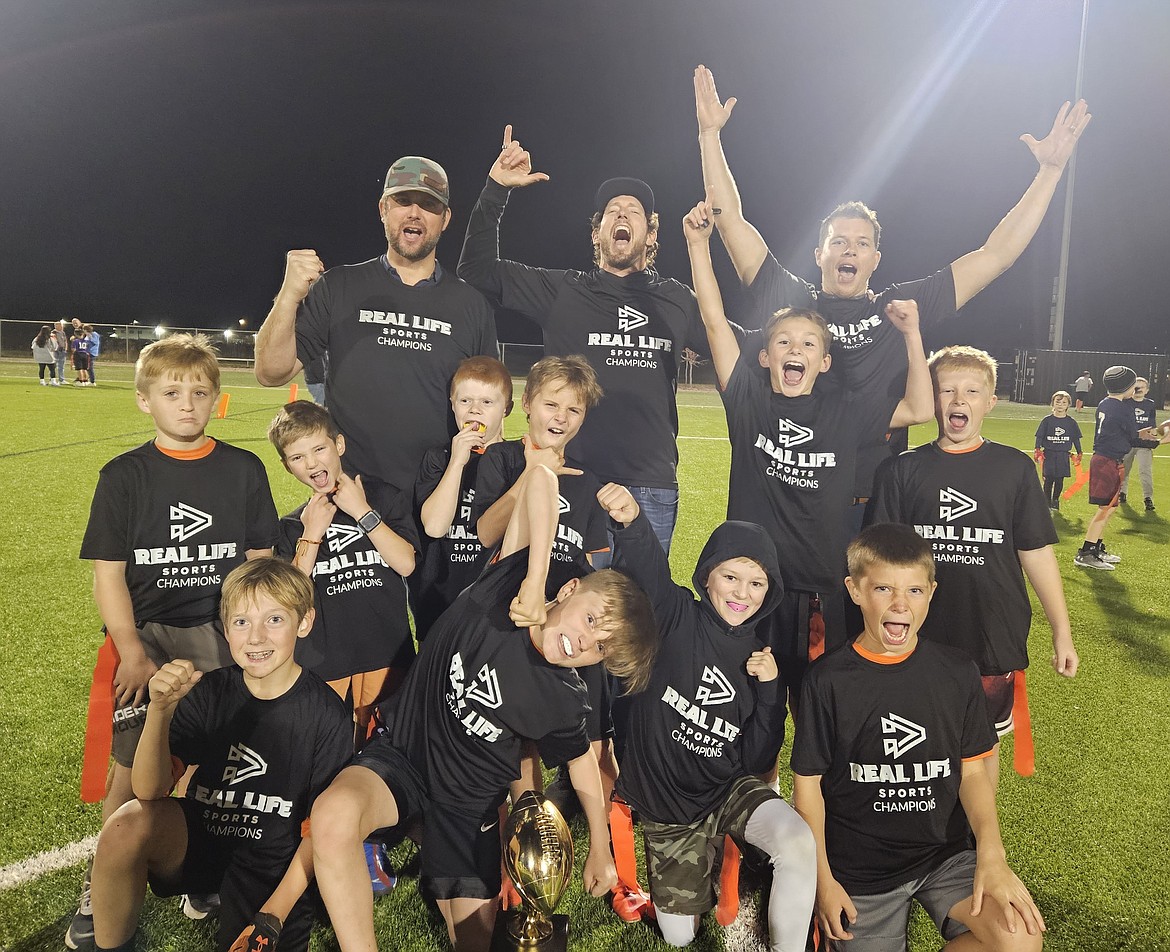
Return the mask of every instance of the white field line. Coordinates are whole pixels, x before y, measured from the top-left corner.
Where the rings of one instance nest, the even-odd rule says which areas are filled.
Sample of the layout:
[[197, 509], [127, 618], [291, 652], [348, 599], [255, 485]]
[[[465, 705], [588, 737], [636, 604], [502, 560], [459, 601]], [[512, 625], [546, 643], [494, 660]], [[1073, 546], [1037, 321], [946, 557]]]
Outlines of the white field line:
[[0, 869], [0, 892], [25, 884], [49, 873], [76, 865], [90, 858], [95, 849], [98, 836], [94, 834], [78, 842], [71, 843], [53, 850], [43, 852]]

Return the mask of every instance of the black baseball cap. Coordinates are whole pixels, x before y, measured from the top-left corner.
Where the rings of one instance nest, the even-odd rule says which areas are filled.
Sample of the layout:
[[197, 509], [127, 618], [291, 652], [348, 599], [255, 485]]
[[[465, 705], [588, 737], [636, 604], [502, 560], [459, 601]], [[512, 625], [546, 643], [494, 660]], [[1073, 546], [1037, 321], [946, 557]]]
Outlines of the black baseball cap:
[[595, 210], [602, 214], [611, 200], [617, 196], [630, 195], [637, 199], [643, 207], [647, 220], [654, 213], [655, 207], [654, 193], [649, 185], [640, 179], [628, 177], [619, 177], [609, 179], [600, 186], [596, 195]]

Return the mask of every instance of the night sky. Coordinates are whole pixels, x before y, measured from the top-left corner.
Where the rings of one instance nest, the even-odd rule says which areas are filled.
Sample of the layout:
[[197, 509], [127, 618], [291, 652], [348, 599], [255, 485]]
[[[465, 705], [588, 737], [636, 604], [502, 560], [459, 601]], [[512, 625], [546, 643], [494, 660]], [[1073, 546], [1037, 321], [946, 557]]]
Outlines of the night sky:
[[[514, 194], [504, 223], [503, 256], [550, 267], [588, 267], [588, 215], [595, 186], [614, 174], [638, 175], [653, 184], [663, 219], [659, 271], [690, 283], [679, 219], [702, 194], [690, 73], [699, 61], [712, 67], [722, 96], [740, 99], [722, 138], [748, 214], [789, 269], [814, 279], [815, 225], [837, 201], [859, 198], [876, 208], [883, 225], [883, 260], [874, 287], [924, 276], [978, 245], [1029, 184], [1036, 167], [1019, 134], [1045, 135], [1060, 103], [1074, 95], [1080, 0], [845, 0], [841, 2], [638, 0], [489, 0], [335, 3], [2, 0], [0, 18], [0, 316], [35, 321], [74, 315], [103, 326], [131, 321], [225, 328], [244, 318], [257, 327], [280, 283], [286, 249], [312, 246], [328, 265], [366, 260], [385, 249], [376, 207], [387, 165], [403, 153], [433, 156], [450, 173], [454, 219], [438, 250], [443, 266], [455, 267], [467, 217], [509, 121], [549, 181]], [[1091, 0], [1084, 90], [1094, 118], [1078, 149], [1065, 348], [1164, 352], [1170, 344], [1165, 295], [1170, 141], [1170, 4], [1163, 0]], [[971, 342], [1001, 354], [1046, 343], [1064, 197], [1062, 185], [1041, 231], [1020, 262], [927, 343]], [[534, 326], [505, 314], [500, 329], [504, 340], [537, 340]], [[725, 287], [735, 281], [721, 249], [715, 253]]]

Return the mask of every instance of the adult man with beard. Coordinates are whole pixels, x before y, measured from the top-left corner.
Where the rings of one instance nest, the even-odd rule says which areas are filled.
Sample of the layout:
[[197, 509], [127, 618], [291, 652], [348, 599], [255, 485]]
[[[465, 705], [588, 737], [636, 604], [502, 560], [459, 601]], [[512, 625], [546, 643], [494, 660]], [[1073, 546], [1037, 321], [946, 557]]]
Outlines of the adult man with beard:
[[629, 488], [668, 553], [678, 508], [675, 392], [679, 357], [687, 344], [704, 347], [705, 335], [691, 290], [673, 279], [662, 279], [652, 267], [658, 248], [658, 221], [651, 187], [637, 178], [613, 178], [603, 183], [597, 193], [591, 226], [595, 269], [588, 271], [542, 269], [499, 258], [498, 226], [511, 190], [549, 179], [546, 173], [532, 171], [531, 155], [513, 140], [511, 125], [505, 128], [503, 146], [470, 218], [458, 274], [501, 306], [526, 315], [542, 328], [546, 356], [584, 355], [594, 368], [605, 396], [590, 412], [574, 443], [575, 456], [602, 482], [616, 482]]
[[314, 249], [288, 251], [284, 282], [256, 339], [255, 377], [265, 386], [282, 386], [325, 351], [330, 356], [325, 399], [339, 427], [347, 436], [346, 470], [377, 477], [402, 491], [411, 492], [424, 451], [452, 434], [447, 385], [462, 359], [478, 355], [498, 356], [493, 310], [480, 293], [441, 267], [436, 257], [436, 245], [451, 219], [447, 174], [436, 161], [409, 155], [391, 165], [378, 206], [387, 241], [386, 253], [363, 263], [326, 269]]

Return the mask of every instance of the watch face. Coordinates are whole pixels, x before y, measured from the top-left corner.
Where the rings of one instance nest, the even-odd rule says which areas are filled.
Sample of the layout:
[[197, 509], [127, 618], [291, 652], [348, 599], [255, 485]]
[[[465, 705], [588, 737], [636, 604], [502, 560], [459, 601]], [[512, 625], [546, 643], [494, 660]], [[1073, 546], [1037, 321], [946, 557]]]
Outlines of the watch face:
[[376, 512], [372, 510], [358, 520], [358, 523], [364, 531], [369, 532], [381, 523], [381, 516]]

